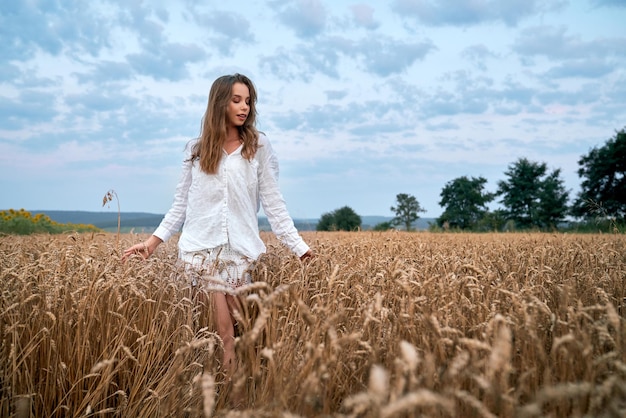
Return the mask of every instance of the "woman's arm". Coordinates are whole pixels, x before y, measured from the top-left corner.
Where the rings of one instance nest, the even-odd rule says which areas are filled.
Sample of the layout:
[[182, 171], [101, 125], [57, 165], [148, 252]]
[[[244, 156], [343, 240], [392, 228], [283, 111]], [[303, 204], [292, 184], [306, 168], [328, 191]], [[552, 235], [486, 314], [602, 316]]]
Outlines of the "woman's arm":
[[140, 243], [134, 245], [126, 249], [123, 254], [123, 261], [133, 254], [137, 254], [141, 255], [145, 258], [149, 257], [161, 243], [166, 241], [181, 228], [185, 219], [189, 188], [192, 180], [192, 168], [193, 164], [190, 159], [192, 142], [186, 146], [186, 158], [183, 163], [181, 176], [177, 185], [172, 205], [155, 231], [148, 239]]
[[279, 240], [298, 256], [303, 259], [310, 256], [311, 252], [309, 247], [300, 236], [288, 212], [283, 196], [279, 189], [278, 180], [278, 160], [269, 142], [264, 136], [260, 138], [261, 145], [258, 151], [259, 171], [258, 169], [259, 192], [262, 206], [270, 224], [272, 230]]

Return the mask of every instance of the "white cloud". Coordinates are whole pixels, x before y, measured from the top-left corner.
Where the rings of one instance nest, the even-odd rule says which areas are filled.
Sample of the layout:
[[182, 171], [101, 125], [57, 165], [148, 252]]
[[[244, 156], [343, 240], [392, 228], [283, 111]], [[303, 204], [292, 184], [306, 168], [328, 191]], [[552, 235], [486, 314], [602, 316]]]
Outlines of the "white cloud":
[[370, 5], [362, 3], [354, 4], [349, 7], [352, 13], [352, 16], [357, 25], [372, 30], [378, 28], [380, 24], [374, 17], [374, 9]]
[[589, 41], [582, 40], [580, 36], [567, 34], [568, 29], [564, 27], [540, 26], [533, 26], [520, 31], [520, 35], [513, 46], [513, 50], [522, 55], [531, 57], [542, 56], [550, 60], [566, 59], [582, 59], [592, 57], [623, 56], [622, 53], [626, 47], [626, 36], [610, 38], [599, 38]]
[[475, 1], [459, 0], [394, 0], [393, 9], [399, 14], [410, 17], [415, 17], [425, 24], [437, 26], [444, 25], [476, 25], [484, 22], [501, 21], [510, 26], [515, 26], [522, 20], [542, 12], [560, 9], [566, 3], [561, 0], [510, 0], [505, 2], [498, 0]]
[[596, 6], [605, 7], [613, 7], [622, 8], [626, 7], [626, 3], [622, 0], [592, 0], [592, 4]]
[[290, 1], [278, 1], [272, 2], [273, 6], [279, 8], [278, 15], [281, 22], [293, 30], [300, 38], [309, 38], [321, 33], [327, 24], [327, 12], [326, 7], [321, 0], [292, 0]]

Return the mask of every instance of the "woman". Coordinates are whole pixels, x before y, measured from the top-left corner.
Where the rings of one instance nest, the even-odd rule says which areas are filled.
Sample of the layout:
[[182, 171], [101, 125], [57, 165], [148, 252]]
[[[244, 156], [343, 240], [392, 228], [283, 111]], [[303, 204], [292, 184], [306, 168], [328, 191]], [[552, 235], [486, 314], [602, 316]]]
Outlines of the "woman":
[[[220, 280], [232, 290], [252, 281], [247, 268], [267, 249], [259, 235], [257, 214], [261, 203], [273, 231], [281, 242], [303, 260], [313, 254], [299, 235], [289, 214], [278, 185], [278, 163], [269, 141], [256, 130], [256, 90], [250, 79], [240, 74], [221, 76], [212, 84], [199, 138], [187, 144], [181, 177], [176, 189], [173, 204], [154, 233], [146, 241], [132, 246], [124, 251], [124, 260], [133, 253], [148, 258], [162, 242], [166, 241], [183, 226], [179, 241], [179, 257], [185, 264], [188, 271], [197, 275], [206, 273]], [[213, 292], [213, 305], [217, 331], [223, 342], [222, 366], [228, 380], [236, 367], [234, 344], [235, 333], [233, 312], [238, 302], [231, 293]], [[199, 284], [194, 277], [193, 285]]]

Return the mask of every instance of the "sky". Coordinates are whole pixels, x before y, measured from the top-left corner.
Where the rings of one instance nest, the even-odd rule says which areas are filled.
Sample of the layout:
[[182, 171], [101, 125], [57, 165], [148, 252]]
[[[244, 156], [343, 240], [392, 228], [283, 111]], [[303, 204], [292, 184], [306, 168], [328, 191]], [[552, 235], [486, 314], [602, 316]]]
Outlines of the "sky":
[[[258, 91], [258, 129], [267, 135], [280, 160], [280, 185], [292, 218], [315, 218], [347, 205], [361, 216], [391, 216], [399, 192], [415, 196], [423, 210], [423, 219], [441, 216], [440, 195], [446, 184], [461, 176], [486, 178], [485, 192], [494, 192], [510, 166], [522, 157], [558, 170], [572, 200], [580, 190], [579, 159], [595, 147], [601, 147], [626, 125], [626, 0], [364, 0], [158, 1], [111, 0], [73, 1], [8, 0], [0, 3], [0, 209], [116, 211], [118, 202], [122, 212], [164, 213], [169, 209], [180, 174], [185, 143], [198, 136], [210, 86], [218, 76], [239, 72], [251, 77]], [[103, 208], [101, 201], [108, 190], [114, 190], [119, 201]]]

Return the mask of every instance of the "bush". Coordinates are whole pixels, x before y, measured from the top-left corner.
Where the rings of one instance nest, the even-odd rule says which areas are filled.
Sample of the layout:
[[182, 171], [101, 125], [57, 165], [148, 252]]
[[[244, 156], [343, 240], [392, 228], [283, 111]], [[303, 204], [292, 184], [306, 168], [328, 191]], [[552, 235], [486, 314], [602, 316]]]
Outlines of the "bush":
[[355, 231], [360, 229], [362, 221], [361, 217], [351, 208], [347, 205], [332, 212], [323, 214], [316, 227], [316, 231]]
[[35, 233], [45, 233], [56, 234], [69, 231], [84, 232], [93, 232], [100, 231], [100, 229], [92, 225], [67, 223], [67, 224], [58, 223], [52, 220], [46, 215], [40, 213], [34, 216], [29, 212], [23, 209], [18, 210], [10, 209], [8, 210], [0, 211], [0, 233], [4, 234], [21, 235], [27, 235]]
[[375, 225], [373, 228], [374, 231], [385, 231], [389, 230], [394, 229], [394, 227], [390, 221], [385, 221]]

